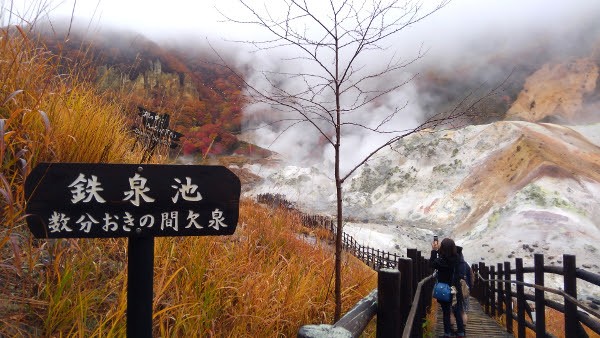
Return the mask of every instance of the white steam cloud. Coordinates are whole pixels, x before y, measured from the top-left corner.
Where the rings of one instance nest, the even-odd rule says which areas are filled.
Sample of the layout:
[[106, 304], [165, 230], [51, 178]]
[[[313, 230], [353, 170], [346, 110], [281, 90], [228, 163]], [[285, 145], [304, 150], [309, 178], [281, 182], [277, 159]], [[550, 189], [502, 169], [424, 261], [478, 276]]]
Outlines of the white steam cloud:
[[[385, 43], [388, 49], [379, 53], [367, 53], [365, 59], [359, 60], [365, 72], [386, 61], [393, 55], [408, 60], [414, 57], [422, 47], [427, 52], [424, 58], [386, 79], [378, 78], [373, 81], [373, 86], [404, 80], [418, 73], [437, 72], [469, 77], [468, 85], [455, 90], [457, 96], [464, 95], [463, 90], [482, 83], [492, 86], [503, 80], [513, 68], [531, 70], [531, 64], [589, 54], [596, 50], [596, 55], [600, 55], [600, 0], [453, 0], [446, 7], [415, 25], [410, 26]], [[207, 40], [226, 56], [235, 56], [240, 69], [288, 71], [311, 71], [314, 65], [300, 60], [289, 63], [289, 57], [299, 56], [297, 51], [285, 48], [270, 50], [263, 53], [252, 53], [243, 45], [222, 40], [261, 40], [272, 36], [249, 25], [237, 25], [226, 21], [214, 8], [231, 17], [247, 19], [247, 14], [237, 0], [212, 0], [193, 2], [185, 0], [172, 0], [168, 2], [158, 0], [44, 1], [13, 0], [2, 4], [5, 11], [9, 5], [14, 17], [30, 12], [35, 4], [47, 4], [48, 17], [70, 17], [74, 4], [76, 20], [84, 25], [92, 20], [94, 26], [110, 26], [139, 32], [161, 43], [204, 48]], [[424, 115], [431, 114], [429, 102], [441, 100], [433, 93], [422, 92], [416, 80], [403, 86], [393, 93], [346, 118], [374, 127], [396, 107], [406, 107], [386, 125], [386, 129], [399, 130], [413, 128]], [[311, 125], [303, 123], [286, 130], [281, 124], [249, 132], [256, 143], [297, 160], [332, 161], [332, 149]], [[343, 169], [347, 170], [363, 157], [388, 138], [388, 134], [365, 133], [363, 129], [345, 126], [342, 132]], [[246, 111], [247, 126], [255, 125], [267, 115], [273, 119], [294, 116], [262, 106], [251, 106]], [[274, 1], [253, 0], [248, 2], [254, 7], [268, 10], [275, 14], [281, 12]], [[247, 81], [263, 89], [266, 83], [259, 73], [250, 73]], [[288, 90], [300, 90], [304, 84], [281, 78], [281, 84]], [[316, 13], [324, 19], [329, 11], [322, 1], [314, 1]], [[430, 6], [439, 1], [423, 0], [424, 6]], [[348, 94], [343, 103], [347, 104], [355, 98]], [[315, 30], [313, 26], [306, 26], [307, 31]]]
[[[456, 0], [418, 24], [409, 27], [387, 42], [388, 50], [364, 54], [369, 58], [360, 60], [366, 71], [388, 60], [393, 54], [410, 60], [422, 47], [427, 51], [426, 56], [400, 73], [394, 74], [395, 78], [378, 78], [373, 81], [373, 86], [391, 81], [401, 81], [415, 74], [429, 71], [438, 72], [451, 72], [455, 76], [465, 72], [465, 77], [477, 77], [468, 79], [471, 86], [485, 85], [489, 88], [501, 82], [515, 69], [531, 67], [533, 63], [542, 63], [590, 54], [600, 42], [600, 1], [591, 0], [565, 1], [534, 0], [530, 1], [502, 0]], [[255, 142], [296, 160], [306, 160], [332, 162], [333, 148], [325, 144], [313, 126], [305, 124], [286, 129], [287, 124], [276, 125], [251, 132]], [[392, 129], [401, 130], [414, 128], [424, 116], [432, 114], [428, 107], [422, 106], [433, 94], [420, 92], [415, 83], [410, 82], [389, 95], [357, 112], [350, 119], [354, 122], [374, 126], [395, 108], [405, 106], [401, 113], [386, 124]], [[342, 157], [343, 171], [351, 168], [368, 153], [390, 138], [389, 134], [366, 133], [364, 129], [346, 126], [342, 131]], [[298, 72], [314, 72], [310, 62], [287, 64], [289, 58], [299, 56], [299, 51], [282, 46], [281, 50], [269, 50], [263, 53], [252, 54], [252, 69]], [[259, 116], [261, 120], [268, 114], [268, 107], [249, 107], [247, 118], [249, 125]], [[304, 84], [296, 79], [282, 79], [278, 84], [287, 89], [301, 88]], [[267, 84], [258, 73], [250, 77], [250, 84], [261, 88]], [[272, 112], [276, 118], [295, 116]], [[353, 96], [345, 96], [345, 103], [353, 100]], [[456, 99], [468, 93], [462, 92]]]

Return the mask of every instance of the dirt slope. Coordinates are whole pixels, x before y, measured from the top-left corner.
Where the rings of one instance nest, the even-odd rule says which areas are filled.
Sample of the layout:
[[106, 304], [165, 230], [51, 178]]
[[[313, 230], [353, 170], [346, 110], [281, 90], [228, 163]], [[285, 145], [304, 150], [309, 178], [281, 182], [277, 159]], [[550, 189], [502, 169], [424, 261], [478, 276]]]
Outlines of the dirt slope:
[[568, 62], [553, 64], [546, 64], [527, 79], [521, 92], [506, 114], [506, 120], [522, 120], [536, 122], [551, 119], [569, 122], [579, 122], [585, 120], [584, 98], [596, 92], [599, 73], [599, 68], [592, 58], [583, 58]]
[[489, 156], [483, 164], [477, 167], [452, 194], [456, 195], [467, 194], [472, 195], [472, 200], [476, 201], [470, 214], [455, 230], [459, 232], [465, 231], [474, 224], [495, 205], [503, 204], [522, 188], [542, 177], [551, 177], [578, 181], [584, 178], [600, 183], [600, 148], [590, 142], [584, 137], [570, 128], [552, 124], [540, 124], [536, 126], [528, 124], [519, 124], [522, 132], [521, 136], [512, 143]]

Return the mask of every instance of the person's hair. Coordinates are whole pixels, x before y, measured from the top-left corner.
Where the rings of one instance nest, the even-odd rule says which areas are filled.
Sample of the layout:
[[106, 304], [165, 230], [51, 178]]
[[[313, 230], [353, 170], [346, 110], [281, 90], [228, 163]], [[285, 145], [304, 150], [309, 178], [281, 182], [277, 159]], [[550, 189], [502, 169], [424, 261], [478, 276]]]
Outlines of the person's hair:
[[441, 256], [446, 257], [450, 257], [458, 255], [457, 254], [457, 249], [455, 244], [453, 240], [449, 238], [444, 238], [441, 243], [439, 250], [440, 257]]

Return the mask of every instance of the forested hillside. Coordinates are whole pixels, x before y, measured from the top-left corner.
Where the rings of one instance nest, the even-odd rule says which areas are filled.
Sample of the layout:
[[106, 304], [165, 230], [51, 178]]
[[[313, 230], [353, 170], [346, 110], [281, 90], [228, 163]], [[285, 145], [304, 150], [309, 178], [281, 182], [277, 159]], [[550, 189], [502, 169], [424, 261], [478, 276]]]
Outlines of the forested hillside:
[[241, 129], [242, 110], [246, 102], [244, 97], [240, 79], [226, 69], [214, 63], [215, 55], [208, 52], [191, 47], [187, 49], [165, 48], [139, 34], [130, 33], [122, 31], [102, 31], [91, 36], [75, 31], [65, 34], [50, 30], [43, 30], [40, 41], [43, 48], [47, 48], [56, 54], [64, 56], [64, 68], [69, 69], [76, 67], [83, 68], [88, 75], [87, 80], [94, 83], [102, 91], [125, 100], [127, 109], [125, 113], [131, 116], [132, 122], [137, 116], [137, 105], [152, 111], [171, 114], [171, 128], [183, 133], [182, 148], [175, 151], [180, 155], [205, 156], [231, 154], [264, 155], [268, 152], [239, 140], [237, 136]]

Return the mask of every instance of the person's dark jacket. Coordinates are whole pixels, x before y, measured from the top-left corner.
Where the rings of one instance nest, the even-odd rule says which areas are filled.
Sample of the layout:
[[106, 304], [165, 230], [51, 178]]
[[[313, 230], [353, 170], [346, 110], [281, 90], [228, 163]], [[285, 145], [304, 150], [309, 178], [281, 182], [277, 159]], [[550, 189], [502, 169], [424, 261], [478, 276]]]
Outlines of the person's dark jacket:
[[[438, 251], [432, 249], [430, 260], [430, 265], [432, 269], [436, 269], [438, 272], [437, 277], [437, 281], [445, 283], [455, 286], [459, 295], [457, 299], [462, 302], [462, 292], [459, 281], [460, 280], [459, 267], [459, 256], [443, 257], [438, 255]], [[452, 281], [450, 280], [454, 277]]]
[[465, 279], [466, 282], [470, 290], [472, 287], [471, 273], [471, 269], [470, 267], [465, 261], [463, 255], [458, 255], [460, 256], [458, 268], [458, 272], [461, 278]]

